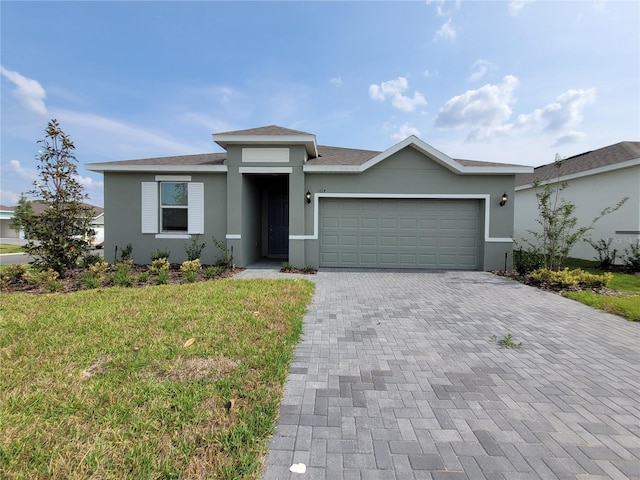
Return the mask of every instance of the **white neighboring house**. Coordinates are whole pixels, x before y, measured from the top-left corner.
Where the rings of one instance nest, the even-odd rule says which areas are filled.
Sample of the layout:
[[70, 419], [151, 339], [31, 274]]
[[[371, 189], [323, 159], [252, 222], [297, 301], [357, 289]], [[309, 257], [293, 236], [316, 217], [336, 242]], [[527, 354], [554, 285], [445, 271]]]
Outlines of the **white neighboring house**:
[[[566, 182], [569, 186], [561, 192], [560, 196], [576, 205], [575, 214], [578, 219], [578, 227], [589, 225], [596, 216], [606, 207], [613, 207], [624, 197], [629, 197], [624, 206], [617, 211], [601, 218], [588, 234], [594, 242], [603, 239], [612, 239], [611, 249], [615, 249], [621, 254], [640, 238], [640, 142], [626, 141], [563, 159], [559, 170], [553, 162], [536, 168], [532, 174], [518, 174], [515, 179], [514, 226], [514, 238], [520, 245], [523, 238], [532, 238], [527, 230], [541, 231], [541, 226], [536, 221], [538, 214], [536, 191], [533, 185], [536, 180], [543, 185], [547, 183]], [[597, 257], [597, 252], [588, 242], [579, 241], [570, 252], [571, 257], [592, 260]]]
[[[19, 239], [24, 239], [24, 235], [22, 231], [19, 233], [9, 227], [12, 221], [14, 214], [15, 206], [0, 206], [0, 238], [16, 240]], [[96, 215], [92, 220], [91, 227], [97, 232], [92, 242], [95, 246], [104, 242], [104, 208], [90, 205]], [[39, 201], [34, 201], [32, 204], [34, 211], [37, 214], [43, 211], [43, 206]]]

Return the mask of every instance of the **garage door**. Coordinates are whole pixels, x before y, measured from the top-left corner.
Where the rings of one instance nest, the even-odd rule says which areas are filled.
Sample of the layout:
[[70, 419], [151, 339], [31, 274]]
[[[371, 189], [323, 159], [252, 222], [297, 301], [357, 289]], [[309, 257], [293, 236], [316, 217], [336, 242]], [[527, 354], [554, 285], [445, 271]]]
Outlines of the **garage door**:
[[478, 269], [480, 265], [481, 230], [480, 202], [476, 200], [390, 199], [358, 199], [322, 198], [320, 204], [320, 266], [333, 267], [431, 268], [436, 269]]

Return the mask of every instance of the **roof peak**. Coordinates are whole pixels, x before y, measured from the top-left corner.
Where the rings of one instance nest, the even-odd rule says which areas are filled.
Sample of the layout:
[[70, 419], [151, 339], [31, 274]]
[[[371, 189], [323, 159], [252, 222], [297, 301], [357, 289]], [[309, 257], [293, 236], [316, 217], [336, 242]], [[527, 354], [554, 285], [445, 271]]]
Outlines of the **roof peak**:
[[249, 135], [252, 136], [267, 135], [271, 136], [286, 135], [311, 135], [315, 137], [314, 134], [297, 130], [287, 128], [276, 125], [270, 125], [266, 126], [253, 128], [222, 132], [217, 133], [216, 135], [226, 135], [224, 136], [233, 135], [245, 136]]

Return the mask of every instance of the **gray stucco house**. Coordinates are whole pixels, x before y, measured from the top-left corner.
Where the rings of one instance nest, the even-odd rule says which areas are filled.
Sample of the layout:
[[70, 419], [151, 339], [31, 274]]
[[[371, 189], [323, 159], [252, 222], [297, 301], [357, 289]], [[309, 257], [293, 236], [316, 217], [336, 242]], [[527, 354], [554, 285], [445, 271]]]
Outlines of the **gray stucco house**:
[[258, 128], [213, 134], [213, 139], [226, 152], [88, 164], [87, 170], [104, 173], [105, 215], [105, 256], [109, 261], [116, 247], [133, 246], [133, 258], [136, 263], [149, 263], [150, 253], [158, 249], [171, 250], [171, 262], [185, 261], [184, 243], [194, 234], [207, 243], [202, 259], [202, 263], [213, 263], [218, 253], [211, 245], [211, 236], [224, 241], [232, 252], [235, 265], [243, 267], [263, 257], [287, 260], [295, 266], [457, 269], [487, 270], [504, 268], [505, 255], [511, 253], [514, 220], [513, 199], [515, 174], [532, 172], [532, 167], [453, 159], [413, 135], [383, 152], [317, 145], [314, 134], [273, 126]]

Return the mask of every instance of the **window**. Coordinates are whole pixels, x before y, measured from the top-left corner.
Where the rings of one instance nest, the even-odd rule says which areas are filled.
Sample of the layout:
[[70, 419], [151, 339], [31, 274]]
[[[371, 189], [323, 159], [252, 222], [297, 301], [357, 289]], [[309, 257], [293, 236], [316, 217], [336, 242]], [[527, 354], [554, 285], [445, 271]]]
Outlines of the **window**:
[[188, 232], [188, 182], [160, 182], [161, 232]]
[[142, 220], [142, 233], [154, 233], [159, 237], [163, 235], [169, 236], [176, 235], [182, 238], [190, 234], [204, 234], [204, 183], [190, 182], [190, 176], [181, 176], [175, 177], [158, 175], [155, 182], [142, 182], [141, 188], [142, 198], [141, 216]]

